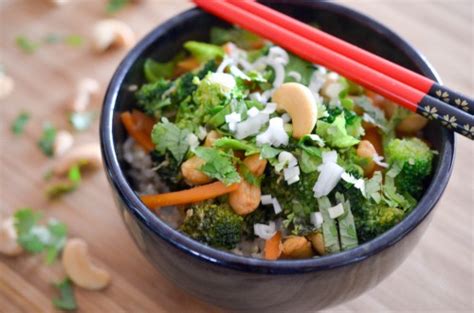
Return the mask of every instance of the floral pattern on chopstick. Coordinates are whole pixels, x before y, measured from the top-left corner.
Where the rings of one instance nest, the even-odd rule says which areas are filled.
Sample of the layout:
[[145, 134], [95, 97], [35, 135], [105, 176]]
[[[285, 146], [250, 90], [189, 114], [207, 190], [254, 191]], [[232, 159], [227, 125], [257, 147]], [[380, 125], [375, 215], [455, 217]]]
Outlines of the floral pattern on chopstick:
[[465, 124], [463, 128], [462, 134], [472, 139], [474, 138], [474, 126], [470, 126], [469, 124]]
[[448, 92], [444, 91], [444, 92], [441, 90], [437, 90], [435, 93], [438, 97], [442, 99], [444, 102], [449, 103], [450, 98], [448, 97], [450, 96]]
[[469, 110], [468, 103], [466, 100], [461, 100], [460, 98], [456, 98], [458, 99], [454, 99], [456, 100], [454, 101], [456, 105], [460, 108], [465, 111], [468, 111]]

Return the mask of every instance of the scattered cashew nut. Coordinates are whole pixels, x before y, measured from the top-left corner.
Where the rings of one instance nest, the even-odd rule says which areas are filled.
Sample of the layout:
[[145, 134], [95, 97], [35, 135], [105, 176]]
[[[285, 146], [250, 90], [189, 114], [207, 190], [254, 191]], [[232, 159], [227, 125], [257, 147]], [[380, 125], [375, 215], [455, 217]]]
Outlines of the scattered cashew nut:
[[62, 259], [62, 263], [66, 273], [76, 285], [89, 290], [99, 290], [105, 288], [109, 283], [111, 279], [110, 274], [106, 271], [94, 265], [89, 258], [87, 244], [84, 240], [78, 238], [74, 238], [67, 241], [63, 251]]
[[0, 221], [0, 253], [9, 256], [15, 256], [20, 254], [23, 250], [19, 244], [18, 246], [17, 239], [17, 233], [14, 224], [14, 220], [12, 216], [8, 218]]
[[74, 140], [74, 138], [70, 132], [64, 130], [60, 130], [56, 135], [53, 147], [55, 156], [60, 156], [64, 154], [64, 153], [72, 147]]
[[1, 72], [0, 73], [0, 100], [5, 98], [11, 94], [14, 88], [14, 80], [10, 77]]
[[205, 147], [212, 147], [213, 143], [218, 139], [221, 137], [219, 133], [214, 130], [211, 130], [207, 135], [204, 144]]
[[98, 168], [102, 165], [102, 161], [100, 145], [97, 143], [90, 143], [78, 146], [68, 151], [58, 160], [53, 169], [54, 174], [58, 176], [62, 176], [68, 173], [70, 168], [75, 165], [87, 166], [93, 168]]
[[377, 152], [373, 144], [368, 140], [361, 140], [358, 145], [356, 152], [357, 156], [367, 159], [367, 163], [362, 166], [364, 171], [364, 176], [369, 177], [370, 177], [375, 170], [376, 165], [373, 159], [377, 154]]
[[228, 198], [229, 204], [232, 208], [236, 214], [243, 216], [249, 214], [259, 207], [261, 196], [261, 190], [259, 186], [253, 185], [243, 179], [239, 185], [238, 189], [230, 193]]
[[90, 78], [84, 78], [78, 82], [76, 89], [76, 93], [75, 97], [71, 103], [71, 110], [74, 112], [81, 112], [85, 111], [90, 104], [93, 96], [98, 95], [100, 88], [99, 82], [97, 80]]
[[315, 99], [309, 88], [299, 83], [290, 82], [292, 83], [284, 83], [274, 92], [272, 100], [277, 104], [277, 111], [285, 111], [292, 117], [293, 132], [292, 136], [296, 138], [300, 138], [305, 135], [311, 133], [317, 121], [317, 108]]
[[93, 45], [94, 49], [98, 52], [104, 52], [112, 47], [129, 47], [134, 44], [135, 40], [135, 35], [131, 28], [125, 23], [121, 21], [114, 19], [106, 19], [98, 22], [94, 25], [93, 34]]
[[205, 164], [204, 160], [196, 156], [194, 156], [182, 163], [181, 168], [181, 172], [187, 184], [192, 185], [198, 185], [207, 183], [211, 181], [211, 178], [200, 170], [201, 166]]
[[425, 127], [429, 120], [420, 115], [415, 113], [411, 113], [405, 118], [397, 125], [396, 130], [404, 134], [409, 135], [414, 135], [419, 131]]
[[325, 253], [324, 238], [322, 233], [318, 232], [317, 233], [311, 234], [308, 238], [311, 242], [314, 249], [318, 254], [319, 255], [324, 255]]

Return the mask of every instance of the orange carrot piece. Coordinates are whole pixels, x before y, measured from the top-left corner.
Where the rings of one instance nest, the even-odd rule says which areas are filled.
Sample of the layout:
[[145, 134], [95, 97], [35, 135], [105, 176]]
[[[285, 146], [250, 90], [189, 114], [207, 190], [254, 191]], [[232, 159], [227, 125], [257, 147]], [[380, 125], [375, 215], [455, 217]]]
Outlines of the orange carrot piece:
[[141, 196], [141, 199], [148, 208], [153, 208], [165, 206], [179, 205], [193, 203], [215, 198], [222, 195], [235, 191], [238, 188], [239, 184], [233, 184], [229, 186], [224, 185], [221, 181], [217, 181], [215, 182], [180, 191], [153, 195], [145, 195]]
[[268, 260], [277, 260], [280, 256], [282, 252], [281, 233], [278, 231], [273, 237], [265, 241], [264, 252], [264, 258]]
[[[146, 152], [150, 152], [154, 149], [154, 145], [151, 140], [151, 129], [149, 134], [147, 133], [149, 126], [147, 126], [145, 131], [145, 125], [142, 125], [135, 120], [137, 116], [136, 114], [132, 115], [132, 113], [128, 112], [123, 112], [120, 116], [122, 122], [128, 133]], [[146, 122], [147, 124], [150, 122]]]
[[185, 73], [193, 70], [200, 66], [200, 62], [195, 58], [193, 57], [189, 57], [177, 63], [177, 71], [179, 71], [181, 73]]
[[131, 113], [133, 119], [138, 128], [142, 129], [144, 133], [152, 135], [151, 134], [152, 130], [156, 122], [155, 119], [152, 118], [139, 110], [133, 109]]

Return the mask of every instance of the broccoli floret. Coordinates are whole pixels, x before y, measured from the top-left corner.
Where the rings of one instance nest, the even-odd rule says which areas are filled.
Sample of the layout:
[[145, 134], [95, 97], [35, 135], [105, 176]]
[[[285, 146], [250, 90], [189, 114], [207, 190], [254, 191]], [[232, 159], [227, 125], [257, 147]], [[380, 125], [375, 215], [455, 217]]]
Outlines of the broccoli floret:
[[165, 182], [168, 187], [172, 190], [176, 190], [180, 185], [181, 180], [182, 182], [182, 177], [180, 169], [180, 163], [173, 157], [169, 151], [167, 151], [162, 155], [156, 151], [152, 151], [151, 155], [155, 165], [156, 171], [163, 182]]
[[147, 114], [157, 116], [161, 114], [162, 109], [168, 106], [172, 103], [170, 97], [163, 97], [164, 93], [171, 88], [172, 83], [170, 81], [160, 78], [158, 80], [152, 83], [146, 84], [141, 87], [135, 94], [137, 100], [138, 106], [142, 108]]
[[387, 160], [392, 167], [395, 166], [399, 168], [400, 172], [395, 178], [395, 185], [401, 194], [409, 194], [416, 199], [419, 199], [423, 191], [426, 178], [431, 174], [432, 168], [433, 153], [428, 146], [428, 145], [418, 138], [410, 138], [408, 139], [394, 139], [389, 142], [386, 149]]
[[[193, 99], [195, 103], [202, 106], [213, 107], [225, 104], [230, 98], [232, 90], [235, 88], [235, 81], [231, 75], [225, 74], [213, 73], [209, 73], [201, 82], [200, 80], [198, 87], [193, 96]], [[229, 77], [229, 81], [223, 81]]]
[[226, 203], [220, 205], [208, 202], [204, 202], [191, 206], [183, 223], [179, 229], [194, 239], [218, 248], [232, 249], [240, 242], [242, 232], [243, 218], [235, 213]]
[[383, 233], [401, 221], [405, 214], [401, 209], [378, 205], [369, 205], [363, 209], [363, 212], [353, 212], [354, 216], [357, 233], [358, 238], [360, 242], [365, 242], [370, 240]]
[[309, 223], [309, 214], [317, 210], [317, 203], [314, 197], [313, 187], [316, 182], [318, 176], [318, 172], [305, 173], [301, 173], [299, 181], [290, 185], [284, 180], [282, 174], [277, 174], [273, 169], [269, 168], [265, 174], [265, 178], [262, 182], [262, 194], [270, 194], [278, 199], [286, 219], [283, 223], [296, 235], [302, 235], [311, 232], [313, 227]]

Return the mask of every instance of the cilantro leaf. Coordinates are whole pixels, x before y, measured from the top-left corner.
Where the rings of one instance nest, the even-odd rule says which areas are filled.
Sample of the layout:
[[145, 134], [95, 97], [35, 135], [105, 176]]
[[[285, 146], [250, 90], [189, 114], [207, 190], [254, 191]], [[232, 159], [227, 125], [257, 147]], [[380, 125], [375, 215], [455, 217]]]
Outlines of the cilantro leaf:
[[35, 42], [32, 41], [25, 36], [20, 36], [16, 37], [16, 43], [19, 48], [25, 53], [29, 54], [33, 54], [39, 47], [39, 44]]
[[254, 154], [259, 153], [259, 149], [253, 144], [246, 142], [243, 140], [239, 140], [227, 137], [223, 137], [216, 140], [213, 144], [214, 147], [225, 149], [240, 150], [246, 151], [245, 152], [245, 156], [253, 155]]
[[200, 169], [204, 173], [210, 177], [215, 178], [221, 181], [227, 185], [234, 183], [240, 182], [240, 177], [232, 161], [233, 156], [222, 151], [216, 149], [205, 147], [199, 147], [195, 149], [195, 154], [206, 162]]
[[15, 227], [18, 234], [18, 243], [27, 251], [33, 253], [38, 253], [46, 251], [45, 260], [48, 265], [54, 262], [65, 243], [67, 236], [67, 226], [53, 219], [48, 222], [47, 226], [39, 225], [38, 223], [42, 216], [41, 212], [36, 212], [29, 208], [19, 209], [14, 215], [15, 221]]
[[190, 131], [186, 129], [182, 129], [178, 128], [175, 124], [167, 122], [162, 122], [156, 124], [153, 129], [151, 137], [153, 142], [156, 146], [156, 150], [162, 155], [168, 150], [178, 162], [181, 162], [189, 148], [189, 145], [187, 141], [187, 136], [189, 135]]
[[109, 0], [106, 7], [106, 12], [110, 14], [113, 14], [119, 11], [125, 7], [128, 4], [129, 0]]
[[38, 144], [39, 147], [46, 156], [51, 157], [52, 157], [54, 153], [54, 148], [53, 150], [54, 143], [56, 136], [57, 131], [55, 127], [50, 123], [45, 123], [43, 127], [43, 132]]
[[251, 184], [256, 186], [260, 186], [261, 185], [261, 181], [263, 177], [263, 176], [258, 177], [252, 173], [248, 167], [242, 161], [239, 166], [239, 171], [242, 176], [244, 180]]
[[62, 182], [57, 183], [50, 186], [46, 189], [46, 195], [50, 198], [56, 198], [64, 194], [69, 193], [77, 189], [81, 181], [80, 165], [74, 165], [69, 169], [68, 174], [68, 181]]
[[77, 309], [76, 299], [75, 298], [74, 294], [73, 287], [69, 278], [66, 277], [64, 280], [53, 285], [59, 290], [60, 296], [59, 298], [56, 298], [52, 300], [53, 303], [56, 308], [64, 310], [73, 310]]
[[266, 159], [271, 159], [276, 157], [279, 153], [283, 151], [283, 150], [271, 147], [270, 145], [266, 144], [264, 144], [261, 148], [260, 155], [261, 153], [261, 158]]
[[52, 264], [56, 259], [59, 253], [64, 246], [67, 238], [67, 228], [66, 224], [60, 222], [54, 219], [53, 219], [48, 222], [47, 227], [48, 232], [49, 230], [49, 238], [48, 242], [46, 246], [46, 252], [45, 259], [47, 264]]
[[67, 35], [64, 39], [64, 43], [69, 46], [73, 47], [77, 47], [82, 46], [84, 42], [84, 38], [82, 36], [75, 34], [69, 34], [71, 35]]
[[11, 126], [11, 131], [15, 134], [19, 135], [19, 134], [23, 133], [25, 127], [30, 118], [30, 114], [27, 112], [21, 112], [13, 122]]

